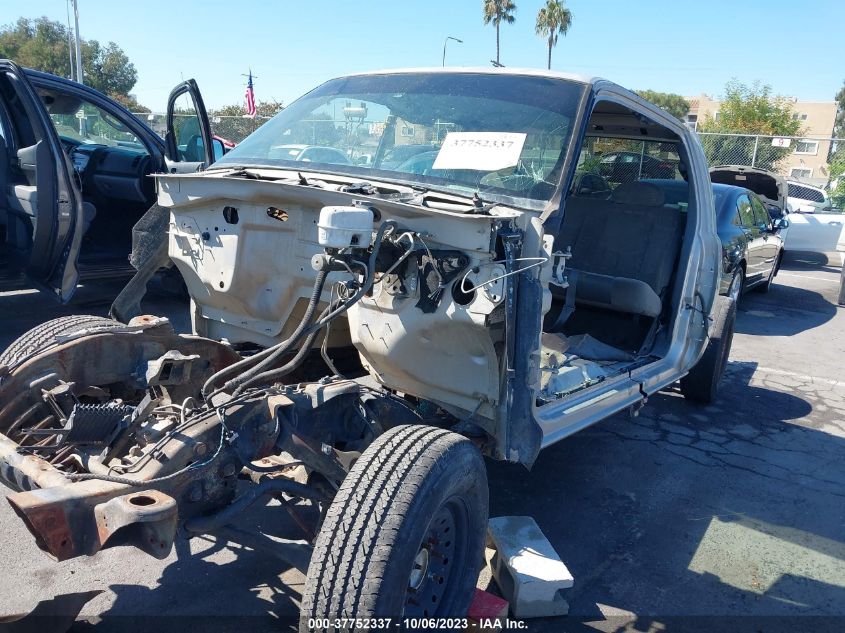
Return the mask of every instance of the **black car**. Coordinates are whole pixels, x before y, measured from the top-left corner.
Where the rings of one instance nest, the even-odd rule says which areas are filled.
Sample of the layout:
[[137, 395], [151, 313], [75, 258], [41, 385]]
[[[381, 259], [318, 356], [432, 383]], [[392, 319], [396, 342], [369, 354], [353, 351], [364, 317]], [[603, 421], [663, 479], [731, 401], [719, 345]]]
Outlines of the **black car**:
[[604, 153], [599, 162], [598, 171], [601, 176], [614, 183], [623, 183], [646, 179], [672, 179], [676, 177], [678, 165], [678, 160], [660, 159], [636, 152], [624, 151]]
[[[717, 232], [722, 243], [723, 265], [720, 293], [738, 300], [746, 290], [754, 288], [767, 293], [780, 267], [784, 245], [780, 230], [788, 227], [788, 220], [781, 218], [772, 219], [766, 206], [758, 195], [746, 188], [721, 184], [712, 184], [717, 222]], [[665, 191], [667, 203], [680, 204], [682, 209], [686, 206], [689, 187], [684, 180], [651, 179], [646, 181], [659, 186]]]
[[780, 231], [789, 225], [786, 219], [772, 219], [766, 206], [759, 196], [748, 189], [729, 185], [714, 184], [713, 188], [717, 217], [717, 228], [723, 250], [723, 271], [721, 292], [738, 300], [746, 290], [753, 288], [767, 293], [780, 267], [784, 246]]
[[[222, 143], [211, 136], [205, 109], [195, 82], [191, 79], [178, 85], [169, 97], [166, 141], [119, 104], [94, 89], [51, 74], [22, 68], [8, 60], [0, 60], [0, 261], [0, 281], [4, 287], [18, 284], [23, 275], [40, 287], [51, 290], [60, 301], [68, 301], [81, 278], [132, 274], [127, 259], [132, 247], [132, 227], [156, 200], [153, 172], [195, 172], [211, 164], [224, 150]], [[180, 114], [173, 116], [178, 99]]]

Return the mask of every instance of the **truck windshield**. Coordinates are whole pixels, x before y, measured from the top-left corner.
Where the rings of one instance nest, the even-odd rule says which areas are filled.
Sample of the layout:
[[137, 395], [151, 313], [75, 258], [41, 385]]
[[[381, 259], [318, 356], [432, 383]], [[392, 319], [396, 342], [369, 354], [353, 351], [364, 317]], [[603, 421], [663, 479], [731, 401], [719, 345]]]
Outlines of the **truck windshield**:
[[352, 76], [329, 81], [288, 106], [213, 165], [213, 169], [232, 167], [270, 167], [347, 175], [364, 179], [394, 181], [462, 194], [479, 193], [484, 200], [496, 200], [531, 209], [541, 209], [554, 193], [571, 138], [572, 124], [586, 84], [554, 78], [516, 74], [422, 72]]

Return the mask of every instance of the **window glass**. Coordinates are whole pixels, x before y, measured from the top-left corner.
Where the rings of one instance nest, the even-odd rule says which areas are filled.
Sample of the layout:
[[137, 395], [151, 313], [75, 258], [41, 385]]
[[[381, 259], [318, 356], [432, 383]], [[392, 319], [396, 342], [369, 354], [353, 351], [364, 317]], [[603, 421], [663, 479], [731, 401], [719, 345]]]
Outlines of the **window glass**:
[[799, 140], [796, 143], [794, 152], [797, 154], [816, 154], [818, 151], [818, 141]]
[[751, 200], [755, 223], [758, 226], [767, 226], [771, 220], [765, 207], [757, 197], [753, 196], [752, 195]]
[[639, 141], [607, 137], [590, 137], [585, 140], [579, 159], [579, 170], [600, 175], [614, 188], [623, 183], [647, 179], [672, 180], [682, 180], [679, 169], [680, 160], [677, 145], [669, 142]]
[[[825, 198], [823, 192], [809, 187], [806, 187], [792, 183], [788, 183], [788, 196], [791, 197], [807, 200], [814, 202], [824, 202]], [[797, 170], [793, 170], [794, 173]]]
[[192, 98], [188, 92], [184, 92], [177, 97], [174, 105], [173, 124], [176, 147], [182, 161], [189, 162], [201, 162], [205, 161], [204, 147], [199, 116]]
[[753, 209], [750, 201], [747, 195], [741, 195], [737, 201], [737, 207], [742, 225], [747, 228], [751, 228], [756, 226]]
[[281, 111], [218, 161], [213, 167], [252, 166], [302, 170], [304, 161], [312, 162], [308, 169], [365, 178], [391, 180], [469, 195], [476, 192], [483, 198], [541, 210], [553, 194], [570, 141], [573, 121], [584, 86], [574, 82], [539, 77], [474, 73], [441, 75], [437, 73], [399, 73], [395, 74], [353, 76], [327, 82]]
[[110, 146], [117, 146], [130, 150], [147, 153], [146, 148], [128, 127], [122, 122], [98, 106], [74, 94], [41, 87], [37, 87], [36, 91], [41, 99], [58, 135], [63, 142], [73, 145], [84, 144], [92, 144]]

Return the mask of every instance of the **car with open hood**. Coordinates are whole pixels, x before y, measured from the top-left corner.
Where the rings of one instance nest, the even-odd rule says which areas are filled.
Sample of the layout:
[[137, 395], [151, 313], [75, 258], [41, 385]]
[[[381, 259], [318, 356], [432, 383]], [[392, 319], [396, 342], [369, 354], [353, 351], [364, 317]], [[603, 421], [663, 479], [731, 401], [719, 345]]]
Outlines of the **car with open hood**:
[[[706, 156], [694, 134], [673, 116], [610, 81], [549, 71], [437, 68], [362, 73], [330, 80], [295, 101], [203, 172], [156, 174], [157, 203], [143, 219], [135, 258], [144, 263], [117, 303], [125, 322], [80, 316], [48, 322], [20, 338], [0, 356], [0, 478], [15, 491], [7, 498], [43, 549], [60, 561], [127, 544], [164, 558], [177, 538], [217, 533], [308, 566], [301, 607], [301, 631], [332, 629], [332, 617], [427, 618], [465, 615], [482, 561], [489, 505], [483, 457], [531, 466], [541, 450], [621, 410], [636, 413], [653, 393], [674, 384], [693, 402], [713, 401], [729, 355], [736, 309], [732, 298], [719, 295], [721, 252]], [[162, 257], [178, 266], [191, 296], [192, 334], [180, 335], [160, 316], [127, 314]], [[683, 204], [647, 180], [591, 184], [578, 177], [610, 151], [677, 157], [673, 170], [659, 174], [686, 190]], [[279, 544], [243, 519], [247, 509], [270, 498], [296, 517], [303, 539]], [[277, 149], [305, 144], [372, 158], [365, 163], [299, 160]], [[431, 168], [400, 169], [422, 153], [387, 162], [402, 144], [430, 147]], [[207, 117], [196, 116], [203, 138], [208, 137]]]
[[711, 181], [715, 184], [722, 184], [742, 187], [756, 194], [766, 206], [768, 212], [772, 219], [785, 217], [789, 211], [787, 201], [788, 191], [786, 179], [782, 176], [774, 172], [758, 168], [741, 165], [718, 165], [710, 168]]

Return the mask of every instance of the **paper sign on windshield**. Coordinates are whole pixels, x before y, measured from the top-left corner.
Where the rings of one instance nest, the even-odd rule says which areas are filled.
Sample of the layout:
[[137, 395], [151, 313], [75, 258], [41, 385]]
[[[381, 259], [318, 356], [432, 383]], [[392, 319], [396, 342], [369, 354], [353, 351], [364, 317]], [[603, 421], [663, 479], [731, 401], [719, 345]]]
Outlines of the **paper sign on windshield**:
[[526, 137], [526, 133], [484, 132], [448, 132], [433, 165], [433, 169], [467, 169], [483, 171], [494, 171], [517, 165]]

